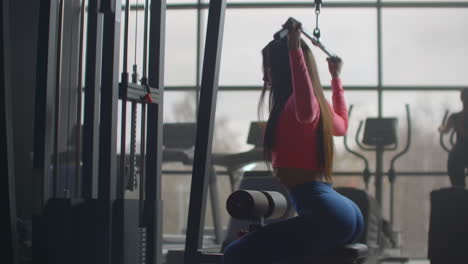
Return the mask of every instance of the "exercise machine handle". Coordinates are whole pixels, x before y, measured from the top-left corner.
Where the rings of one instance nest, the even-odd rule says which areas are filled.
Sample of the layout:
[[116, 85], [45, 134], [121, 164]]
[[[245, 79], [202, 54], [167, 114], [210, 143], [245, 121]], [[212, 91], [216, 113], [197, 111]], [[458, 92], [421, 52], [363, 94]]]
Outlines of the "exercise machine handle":
[[[444, 134], [442, 133], [440, 133], [440, 144], [445, 151], [447, 152], [451, 151], [450, 150], [446, 145], [443, 139]], [[446, 110], [443, 118], [442, 125], [444, 125], [446, 123], [449, 112], [450, 111]]]
[[[302, 31], [303, 35], [310, 40], [311, 40], [312, 44], [316, 46], [329, 56], [332, 57], [337, 57], [337, 55], [325, 46], [319, 39], [314, 36], [310, 32], [303, 28]], [[287, 37], [289, 30], [285, 28], [284, 28], [276, 32], [273, 36], [275, 40], [281, 39]]]
[[[346, 150], [353, 155], [364, 161], [364, 167], [363, 175], [366, 186], [367, 186], [370, 178], [369, 163], [366, 157], [365, 157], [361, 154], [355, 151], [351, 150], [347, 142], [347, 132], [344, 136], [344, 145]], [[348, 112], [348, 119], [350, 119], [353, 107], [355, 106], [351, 105], [350, 106]]]
[[358, 129], [355, 137], [355, 141], [357, 145], [358, 145], [360, 149], [367, 151], [374, 151], [377, 149], [375, 148], [368, 148], [364, 146], [361, 144], [359, 139], [360, 133], [362, 129], [363, 123], [363, 121], [360, 121]]
[[[393, 171], [394, 169], [394, 165], [397, 159], [401, 157], [403, 155], [407, 153], [410, 147], [412, 138], [411, 137], [411, 130], [412, 132], [411, 125], [411, 120], [410, 109], [408, 104], [406, 104], [405, 107], [406, 107], [407, 119], [407, 140], [405, 148], [393, 158], [392, 158], [390, 166], [390, 171]], [[395, 175], [393, 172], [394, 178], [390, 177], [390, 181], [392, 182], [394, 180], [395, 176]]]

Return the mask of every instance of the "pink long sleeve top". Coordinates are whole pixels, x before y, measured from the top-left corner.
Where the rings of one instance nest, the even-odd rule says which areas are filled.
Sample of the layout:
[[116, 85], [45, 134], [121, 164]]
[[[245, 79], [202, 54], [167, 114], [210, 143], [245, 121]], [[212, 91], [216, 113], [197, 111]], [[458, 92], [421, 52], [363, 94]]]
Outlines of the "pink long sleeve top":
[[[320, 117], [320, 109], [319, 104], [316, 98], [312, 84], [303, 55], [302, 49], [290, 50], [290, 62], [292, 77], [292, 83], [293, 89], [292, 94], [286, 103], [278, 121], [276, 132], [275, 145], [272, 151], [272, 166], [276, 168], [278, 167], [299, 168], [314, 170], [321, 170], [318, 157], [317, 140]], [[333, 115], [334, 136], [342, 136], [346, 133], [348, 125], [348, 114], [342, 84], [340, 78], [334, 78], [331, 83], [333, 95], [332, 96], [333, 105], [332, 106], [327, 102]]]

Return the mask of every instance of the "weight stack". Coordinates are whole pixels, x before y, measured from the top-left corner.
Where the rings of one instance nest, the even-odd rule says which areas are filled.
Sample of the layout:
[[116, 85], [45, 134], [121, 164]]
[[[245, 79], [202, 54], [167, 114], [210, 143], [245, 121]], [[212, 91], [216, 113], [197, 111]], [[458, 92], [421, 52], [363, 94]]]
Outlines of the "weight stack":
[[428, 257], [431, 261], [431, 264], [464, 264], [468, 263], [468, 189], [456, 188], [445, 188], [437, 190], [431, 192], [431, 207], [429, 233], [428, 250]]
[[[33, 222], [33, 264], [100, 264], [105, 263], [108, 257], [106, 251], [107, 232], [103, 232], [109, 227], [106, 221], [107, 207], [107, 201], [96, 199], [50, 199], [45, 207], [42, 215], [34, 217]], [[146, 233], [141, 231], [138, 226], [139, 206], [139, 200], [125, 200], [120, 199], [112, 201], [112, 212], [113, 216], [112, 227], [112, 264], [126, 264], [145, 263]]]

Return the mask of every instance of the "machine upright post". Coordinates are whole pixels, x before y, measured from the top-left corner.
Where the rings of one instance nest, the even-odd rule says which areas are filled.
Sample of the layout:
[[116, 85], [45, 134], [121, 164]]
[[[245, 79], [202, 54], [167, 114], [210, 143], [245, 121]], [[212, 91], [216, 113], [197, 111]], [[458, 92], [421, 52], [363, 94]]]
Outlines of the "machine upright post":
[[[165, 38], [166, 14], [166, 0], [152, 0], [150, 7], [148, 67], [148, 86], [157, 89], [160, 95], [155, 104], [147, 104], [147, 112], [146, 131], [147, 139], [146, 143], [145, 182], [145, 198], [143, 212], [143, 221], [144, 225], [147, 229], [147, 241], [146, 245], [147, 249], [146, 264], [157, 264], [162, 263], [162, 221], [163, 205], [161, 197], [162, 189], [162, 176], [161, 172], [162, 158], [162, 136], [163, 114], [164, 70]], [[142, 71], [145, 78], [146, 69]]]
[[0, 146], [1, 144], [0, 153], [0, 208], [2, 212], [0, 215], [0, 227], [2, 238], [0, 244], [1, 248], [4, 249], [2, 256], [3, 261], [14, 264], [18, 263], [18, 246], [16, 222], [16, 211], [15, 188], [13, 168], [13, 140], [11, 102], [11, 85], [10, 78], [11, 74], [10, 59], [11, 50], [10, 47], [10, 37], [9, 1], [3, 1], [0, 5], [0, 34], [1, 38], [0, 45]]
[[202, 245], [204, 229], [204, 221], [206, 205], [206, 192], [210, 175], [213, 132], [218, 86], [220, 61], [224, 21], [226, 5], [226, 0], [211, 0], [209, 9], [205, 51], [204, 56], [202, 78], [200, 93], [199, 108], [197, 119], [197, 128], [191, 187], [186, 241], [184, 263], [188, 264], [200, 262], [200, 254], [199, 250]]
[[382, 144], [378, 143], [376, 146], [376, 159], [375, 180], [375, 197], [380, 206], [382, 207], [383, 177], [383, 161], [384, 147]]
[[119, 256], [121, 252], [118, 252], [122, 241], [117, 240], [122, 236], [118, 233], [123, 231], [114, 227], [113, 218], [113, 203], [116, 199], [117, 193], [116, 164], [117, 165], [116, 149], [117, 143], [117, 117], [119, 64], [120, 42], [121, 1], [106, 0], [102, 2], [100, 11], [104, 13], [103, 36], [102, 64], [100, 123], [99, 145], [99, 169], [98, 192], [98, 198], [105, 203], [104, 214], [106, 226], [104, 243], [105, 252], [102, 264], [120, 263]]
[[86, 74], [85, 85], [86, 95], [84, 99], [83, 149], [83, 153], [87, 153], [82, 158], [83, 165], [82, 174], [83, 172], [82, 183], [82, 196], [85, 198], [97, 198], [98, 174], [99, 148], [99, 116], [101, 72], [102, 58], [102, 44], [103, 14], [99, 12], [99, 6], [97, 1], [90, 1], [88, 7], [87, 43], [85, 70]]

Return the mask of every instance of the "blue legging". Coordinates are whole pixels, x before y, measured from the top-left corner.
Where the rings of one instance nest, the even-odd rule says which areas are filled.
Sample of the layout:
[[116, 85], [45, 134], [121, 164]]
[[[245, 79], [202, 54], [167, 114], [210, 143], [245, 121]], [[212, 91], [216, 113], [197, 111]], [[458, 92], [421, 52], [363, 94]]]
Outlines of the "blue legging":
[[363, 217], [359, 208], [350, 200], [335, 191], [329, 183], [313, 181], [295, 186], [290, 191], [289, 198], [297, 212], [298, 216], [279, 222], [270, 224], [253, 232], [230, 244], [224, 251], [223, 264], [266, 264], [286, 262], [299, 256], [310, 256], [319, 255], [325, 251], [333, 249], [355, 241], [363, 230]]

